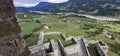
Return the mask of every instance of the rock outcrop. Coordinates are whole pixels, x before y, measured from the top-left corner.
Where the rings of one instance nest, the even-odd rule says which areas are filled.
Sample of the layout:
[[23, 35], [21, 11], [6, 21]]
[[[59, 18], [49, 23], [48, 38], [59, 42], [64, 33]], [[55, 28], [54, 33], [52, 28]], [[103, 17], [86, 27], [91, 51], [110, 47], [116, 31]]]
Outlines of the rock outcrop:
[[17, 20], [15, 16], [15, 9], [13, 4], [13, 0], [0, 0], [0, 56], [29, 56], [29, 52], [30, 53], [25, 43], [25, 42], [22, 37], [20, 27], [18, 25]]

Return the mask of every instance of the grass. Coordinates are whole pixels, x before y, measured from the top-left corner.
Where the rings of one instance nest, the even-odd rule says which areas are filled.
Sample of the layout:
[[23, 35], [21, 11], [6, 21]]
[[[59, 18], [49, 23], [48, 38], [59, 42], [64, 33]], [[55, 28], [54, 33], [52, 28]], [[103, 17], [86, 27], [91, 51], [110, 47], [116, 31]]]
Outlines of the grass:
[[22, 27], [21, 28], [23, 36], [27, 38], [26, 36], [28, 36], [34, 32], [32, 31], [36, 28], [40, 28], [42, 25], [42, 24], [34, 22], [22, 22], [18, 24]]
[[107, 42], [107, 44], [109, 47], [109, 53], [107, 54], [113, 54], [109, 56], [111, 56], [116, 55], [114, 56], [118, 56], [120, 55], [116, 54], [117, 52], [115, 51], [120, 51], [120, 47], [119, 49], [120, 45], [120, 43], [116, 43], [116, 41], [114, 40], [109, 39], [105, 37], [102, 35], [98, 35], [93, 37], [87, 38], [90, 40], [103, 40], [106, 44]]
[[37, 44], [38, 40], [39, 34], [35, 33], [32, 35], [27, 39], [25, 39], [25, 41], [27, 44], [27, 46], [31, 46]]
[[47, 53], [47, 55], [45, 56], [53, 56], [53, 54]]
[[[38, 20], [42, 23], [30, 22], [32, 21], [24, 22], [20, 22], [19, 25], [20, 25], [22, 30], [22, 34], [25, 36], [26, 35], [28, 35], [32, 33], [32, 34], [29, 38], [25, 39], [26, 42], [28, 46], [30, 46], [36, 44], [38, 39], [39, 33], [43, 31], [44, 32], [58, 31], [63, 33], [64, 35], [69, 36], [86, 36], [84, 37], [90, 40], [102, 40], [106, 43], [107, 43], [109, 47], [109, 51], [108, 56], [119, 56], [120, 48], [119, 50], [120, 45], [119, 40], [120, 42], [119, 38], [118, 41], [110, 39], [109, 39], [105, 37], [101, 34], [96, 34], [95, 30], [96, 31], [100, 29], [98, 28], [103, 28], [108, 29], [110, 32], [114, 32], [111, 34], [117, 35], [115, 34], [117, 33], [113, 33], [115, 32], [119, 33], [120, 31], [120, 24], [118, 23], [103, 21], [94, 20], [85, 18], [86, 17], [80, 17], [72, 16], [64, 18], [59, 18], [59, 16], [57, 15], [40, 15], [36, 14], [38, 15], [33, 15], [31, 20]], [[51, 36], [44, 40], [44, 42], [49, 42], [51, 38], [52, 39], [59, 39], [63, 41], [64, 46], [67, 46], [71, 44], [72, 42], [70, 41], [64, 42], [63, 38], [62, 40], [60, 36]], [[44, 29], [39, 29], [38, 31], [34, 32], [32, 32], [33, 29], [42, 26], [40, 25], [45, 24], [49, 26], [49, 29], [48, 30]], [[45, 16], [45, 18], [40, 18], [40, 16]], [[75, 21], [80, 20], [80, 22], [79, 23]], [[92, 33], [90, 34], [86, 33], [88, 32]], [[71, 22], [66, 22], [66, 21], [70, 21]], [[27, 20], [29, 19], [25, 19], [23, 20]]]
[[59, 35], [54, 35], [56, 34], [52, 35], [44, 35], [44, 41], [43, 42], [45, 43], [50, 42], [51, 39], [59, 40], [64, 41], [64, 39]]
[[111, 31], [116, 32], [120, 32], [120, 28], [119, 30], [120, 26], [120, 24], [105, 24], [104, 26], [110, 27], [108, 29]]
[[69, 41], [62, 41], [62, 43], [64, 46], [65, 47], [75, 44], [72, 40], [67, 40]]
[[[87, 33], [86, 35], [85, 30], [79, 28], [81, 27], [79, 25], [75, 25], [77, 24], [73, 22], [67, 23], [68, 22], [63, 22], [62, 19], [58, 18], [57, 19], [57, 15], [56, 17], [52, 16], [54, 17], [49, 16], [51, 17], [44, 19], [40, 19], [43, 24], [46, 24], [51, 28], [47, 30], [43, 29], [40, 31], [46, 32], [55, 31], [59, 31], [65, 34], [65, 35], [72, 36], [70, 35], [74, 36], [78, 36], [82, 35], [87, 36]], [[71, 16], [71, 18], [72, 18], [72, 17]], [[75, 17], [74, 16], [74, 18], [75, 18]], [[68, 19], [68, 18], [67, 17], [67, 19]], [[79, 22], [79, 24], [80, 24], [80, 23]]]
[[61, 41], [65, 47], [71, 45], [75, 43], [71, 40], [66, 41], [61, 37], [63, 36], [57, 35], [53, 34], [55, 35], [45, 35], [44, 38], [44, 43], [51, 42], [49, 41], [53, 39], [57, 40], [61, 40]]

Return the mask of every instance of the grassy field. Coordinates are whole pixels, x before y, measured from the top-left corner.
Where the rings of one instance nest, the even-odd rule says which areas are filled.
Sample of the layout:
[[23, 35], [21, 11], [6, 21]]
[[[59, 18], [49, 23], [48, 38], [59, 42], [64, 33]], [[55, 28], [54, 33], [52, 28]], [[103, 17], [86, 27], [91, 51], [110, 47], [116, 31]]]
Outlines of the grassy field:
[[104, 26], [110, 27], [108, 29], [111, 31], [116, 32], [120, 32], [120, 28], [119, 30], [120, 26], [120, 24], [105, 24]]
[[51, 42], [49, 41], [53, 39], [57, 40], [61, 40], [61, 41], [65, 47], [68, 46], [72, 45], [73, 44], [75, 43], [71, 40], [66, 41], [61, 37], [63, 36], [57, 35], [45, 35], [44, 38], [44, 43]]
[[[106, 43], [107, 43], [109, 47], [109, 51], [108, 56], [120, 56], [120, 41], [119, 43], [120, 39], [120, 23], [111, 22], [103, 21], [99, 21], [90, 19], [83, 17], [79, 17], [75, 16], [63, 17], [61, 19], [59, 15], [42, 15], [36, 14], [38, 15], [32, 15], [31, 20], [30, 18], [30, 22], [29, 19], [28, 22], [19, 22], [19, 26], [20, 25], [22, 29], [22, 33], [24, 36], [27, 35], [32, 34], [28, 37], [24, 37], [27, 44], [29, 46], [33, 45], [37, 43], [38, 35], [39, 37], [40, 32], [49, 32], [53, 31], [51, 32], [58, 31], [64, 33], [65, 36], [85, 36], [86, 39], [93, 40], [102, 40]], [[117, 39], [113, 40], [115, 39], [109, 39], [105, 37], [101, 34], [102, 30], [100, 29], [107, 29], [112, 36], [115, 36], [113, 37]], [[61, 40], [63, 39], [59, 38], [59, 35], [58, 38], [53, 38], [57, 36], [52, 36], [54, 37], [48, 37], [48, 39], [44, 39], [45, 43], [46, 42], [50, 41], [50, 39], [62, 39]], [[49, 28], [48, 30], [42, 28], [42, 25], [46, 25], [50, 27]], [[66, 44], [70, 45], [70, 43], [73, 43], [71, 41], [65, 42], [63, 40], [64, 43], [63, 42], [64, 46]], [[38, 28], [36, 32], [35, 30], [34, 32], [32, 31], [36, 28]], [[26, 20], [27, 20], [27, 19], [23, 19]], [[19, 20], [21, 20], [20, 18]], [[42, 17], [43, 16], [45, 17]], [[37, 21], [39, 22], [36, 22]]]
[[21, 28], [23, 36], [24, 35], [31, 34], [35, 28], [41, 27], [41, 24], [33, 22], [22, 22], [18, 25], [23, 26], [25, 26]]

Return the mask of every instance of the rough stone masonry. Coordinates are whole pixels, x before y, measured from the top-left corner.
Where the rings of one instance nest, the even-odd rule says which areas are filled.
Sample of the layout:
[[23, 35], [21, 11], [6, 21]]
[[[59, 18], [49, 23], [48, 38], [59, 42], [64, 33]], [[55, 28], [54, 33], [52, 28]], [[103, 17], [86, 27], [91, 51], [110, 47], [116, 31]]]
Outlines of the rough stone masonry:
[[20, 27], [18, 25], [17, 20], [15, 16], [15, 9], [13, 4], [13, 0], [0, 0], [0, 56], [29, 56], [30, 53], [22, 37]]

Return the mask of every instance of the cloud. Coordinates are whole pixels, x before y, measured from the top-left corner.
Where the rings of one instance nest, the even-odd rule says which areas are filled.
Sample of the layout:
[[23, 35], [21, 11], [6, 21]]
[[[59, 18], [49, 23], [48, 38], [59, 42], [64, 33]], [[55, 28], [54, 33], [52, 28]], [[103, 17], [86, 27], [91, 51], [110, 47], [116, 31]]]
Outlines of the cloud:
[[67, 2], [69, 0], [43, 0], [41, 1], [46, 2], [57, 3]]
[[39, 3], [34, 3], [36, 4], [23, 4], [23, 6], [27, 7], [31, 7], [37, 5]]
[[69, 1], [67, 0], [14, 0], [14, 2], [15, 6], [19, 6], [28, 7], [34, 6], [41, 2], [45, 2], [56, 3], [61, 3]]
[[37, 5], [39, 3], [24, 3], [18, 2], [14, 2], [15, 6], [19, 7], [23, 6], [21, 7], [31, 7]]

